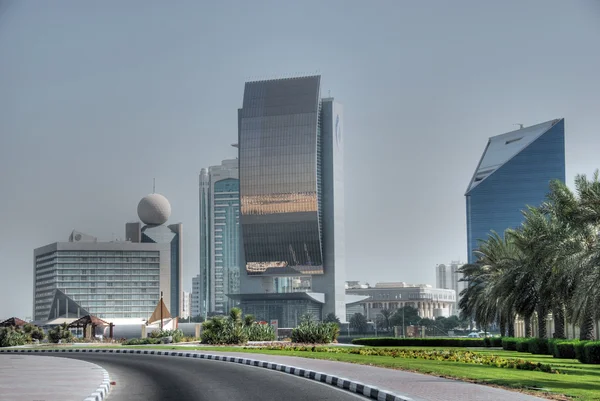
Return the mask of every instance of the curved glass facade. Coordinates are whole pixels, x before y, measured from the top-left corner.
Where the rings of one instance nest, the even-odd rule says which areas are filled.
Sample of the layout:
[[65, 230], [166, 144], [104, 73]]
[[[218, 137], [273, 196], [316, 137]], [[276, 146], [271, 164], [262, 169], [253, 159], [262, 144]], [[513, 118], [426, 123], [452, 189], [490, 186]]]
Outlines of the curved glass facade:
[[268, 81], [250, 82], [245, 85], [243, 107], [239, 112], [239, 143], [241, 223], [247, 274], [323, 274], [322, 246], [319, 217], [320, 211], [318, 153], [321, 145], [319, 139], [320, 77], [315, 76]]
[[565, 182], [565, 158], [564, 119], [551, 121], [498, 136], [490, 139], [483, 156], [466, 193], [468, 258], [469, 263], [473, 263], [477, 260], [473, 253], [478, 247], [478, 241], [486, 239], [492, 229], [502, 236], [506, 229], [519, 227], [523, 220], [522, 210], [529, 206], [539, 206], [546, 198], [550, 181], [557, 179]]

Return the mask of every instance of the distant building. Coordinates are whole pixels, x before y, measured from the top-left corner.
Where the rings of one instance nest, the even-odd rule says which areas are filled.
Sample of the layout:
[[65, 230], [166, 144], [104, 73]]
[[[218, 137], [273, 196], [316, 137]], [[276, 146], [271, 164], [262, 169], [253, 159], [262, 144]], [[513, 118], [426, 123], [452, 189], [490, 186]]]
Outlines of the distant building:
[[332, 98], [320, 98], [320, 75], [294, 78], [249, 82], [245, 84], [242, 108], [238, 111], [242, 252], [243, 258], [240, 276], [241, 293], [233, 297], [240, 300], [244, 311], [264, 320], [277, 320], [280, 327], [295, 327], [302, 315], [309, 313], [320, 319], [332, 312], [344, 322], [346, 315], [346, 302], [344, 290], [345, 259], [343, 177], [343, 107]]
[[186, 319], [192, 316], [191, 313], [191, 306], [192, 300], [191, 295], [193, 295], [189, 292], [183, 291], [182, 294], [182, 309], [181, 318]]
[[156, 193], [152, 193], [142, 198], [138, 205], [138, 216], [142, 222], [126, 223], [126, 238], [133, 242], [167, 244], [170, 249], [170, 288], [163, 294], [165, 302], [169, 301], [167, 305], [173, 317], [182, 315], [182, 256], [183, 252], [182, 245], [182, 223], [168, 225], [164, 225], [168, 219], [171, 213], [171, 206], [168, 200], [163, 196]]
[[565, 181], [565, 136], [564, 119], [557, 119], [490, 138], [465, 194], [466, 199], [468, 263], [475, 263], [476, 257], [472, 252], [478, 248], [478, 240], [485, 240], [493, 229], [502, 237], [506, 229], [519, 227], [523, 220], [522, 210], [528, 205], [537, 207], [544, 201], [549, 189], [549, 183], [553, 180]]
[[200, 315], [201, 288], [200, 281], [200, 275], [198, 275], [192, 278], [191, 308], [191, 313], [192, 317], [196, 317]]
[[[430, 285], [423, 284], [413, 285], [402, 282], [383, 282], [377, 283], [374, 287], [360, 288], [348, 288], [346, 291], [347, 294], [364, 296], [369, 297], [359, 302], [362, 307], [362, 313], [370, 320], [375, 320], [376, 316], [384, 309], [394, 310], [406, 306], [411, 306], [417, 309], [420, 317], [425, 318], [434, 318], [438, 316], [449, 316], [454, 314], [454, 307], [456, 300], [455, 290], [434, 288]], [[354, 307], [351, 311], [355, 313], [358, 310]]]
[[160, 291], [168, 292], [171, 286], [170, 279], [170, 249], [164, 244], [121, 242], [98, 242], [97, 238], [74, 231], [67, 242], [58, 242], [34, 249], [34, 290], [33, 315], [35, 321], [46, 321], [60, 317], [77, 318], [86, 313], [90, 313], [103, 319], [128, 318], [147, 319], [152, 313], [160, 297]]
[[456, 304], [454, 309], [456, 314], [458, 314], [458, 303], [460, 300], [460, 292], [467, 288], [467, 282], [462, 281], [463, 275], [459, 270], [464, 264], [457, 261], [453, 261], [449, 264], [440, 264], [436, 265], [436, 287], [443, 289], [451, 289], [455, 291], [456, 295]]
[[208, 312], [222, 313], [228, 313], [230, 309], [237, 305], [236, 301], [226, 295], [239, 293], [239, 264], [240, 242], [239, 209], [240, 209], [238, 159], [222, 161], [221, 165], [203, 168], [199, 177], [200, 195], [199, 211], [200, 215], [200, 242], [199, 246], [200, 258], [200, 277], [199, 314], [206, 316]]

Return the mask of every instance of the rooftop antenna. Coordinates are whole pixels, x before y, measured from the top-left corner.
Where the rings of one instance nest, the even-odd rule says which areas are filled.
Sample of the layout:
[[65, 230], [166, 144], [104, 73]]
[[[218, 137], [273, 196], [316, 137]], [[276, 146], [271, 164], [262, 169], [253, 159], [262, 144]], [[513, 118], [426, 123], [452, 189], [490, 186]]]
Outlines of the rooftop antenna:
[[153, 178], [153, 193], [155, 193], [155, 178]]
[[328, 97], [331, 97], [331, 90], [328, 90]]
[[523, 129], [524, 128], [524, 124], [518, 123], [512, 125], [517, 125], [521, 127], [518, 129]]

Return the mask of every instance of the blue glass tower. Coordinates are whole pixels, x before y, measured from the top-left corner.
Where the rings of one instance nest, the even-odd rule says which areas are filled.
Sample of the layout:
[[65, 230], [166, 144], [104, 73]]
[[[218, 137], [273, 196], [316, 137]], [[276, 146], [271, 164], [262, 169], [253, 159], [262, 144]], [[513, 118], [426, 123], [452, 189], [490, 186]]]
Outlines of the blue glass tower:
[[506, 229], [519, 227], [523, 220], [522, 210], [529, 206], [538, 206], [544, 201], [549, 189], [549, 183], [555, 179], [565, 181], [565, 154], [564, 119], [557, 119], [490, 138], [482, 157], [465, 193], [466, 201], [468, 257], [469, 263], [473, 263], [476, 259], [472, 252], [478, 248], [478, 240], [486, 239], [492, 229], [502, 235]]

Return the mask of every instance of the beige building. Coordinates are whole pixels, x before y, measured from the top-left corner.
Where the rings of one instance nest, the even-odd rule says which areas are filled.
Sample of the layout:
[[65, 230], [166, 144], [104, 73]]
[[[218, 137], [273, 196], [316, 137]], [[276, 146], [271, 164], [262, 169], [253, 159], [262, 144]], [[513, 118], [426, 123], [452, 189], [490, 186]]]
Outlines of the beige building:
[[367, 296], [369, 297], [359, 303], [363, 309], [363, 314], [370, 320], [374, 320], [382, 309], [396, 309], [406, 306], [411, 306], [417, 309], [420, 317], [433, 319], [438, 316], [449, 316], [455, 313], [454, 307], [456, 302], [456, 294], [454, 290], [434, 288], [430, 285], [422, 284], [409, 284], [402, 282], [387, 282], [377, 283], [374, 287], [367, 284], [361, 284], [357, 282], [347, 282], [346, 294]]

